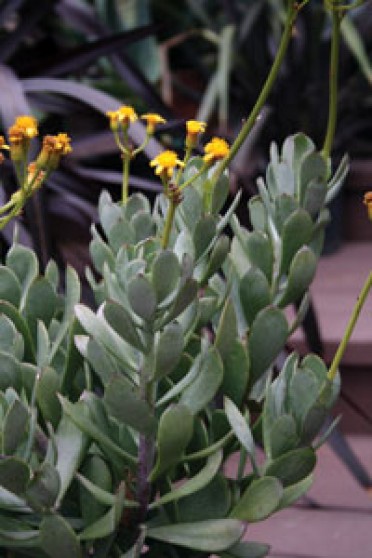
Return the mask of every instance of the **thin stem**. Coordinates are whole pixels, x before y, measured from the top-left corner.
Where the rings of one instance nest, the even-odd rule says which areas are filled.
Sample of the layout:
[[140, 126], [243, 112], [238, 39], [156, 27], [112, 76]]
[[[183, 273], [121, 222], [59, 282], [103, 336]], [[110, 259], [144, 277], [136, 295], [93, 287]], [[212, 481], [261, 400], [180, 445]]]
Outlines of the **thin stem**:
[[194, 181], [198, 178], [208, 169], [208, 165], [207, 164], [203, 164], [199, 171], [192, 176], [187, 180], [179, 186], [179, 191], [182, 191]]
[[162, 249], [166, 249], [169, 243], [170, 236], [173, 222], [176, 209], [176, 205], [175, 202], [171, 199], [169, 199], [169, 204], [166, 217], [162, 239]]
[[283, 33], [277, 53], [265, 83], [257, 100], [250, 114], [237, 137], [232, 145], [229, 153], [227, 157], [223, 159], [217, 168], [212, 179], [212, 185], [214, 185], [236, 155], [242, 145], [255, 124], [260, 112], [262, 109], [275, 82], [288, 47], [292, 34], [293, 26], [299, 11], [303, 7], [292, 0], [290, 3]]
[[122, 204], [125, 206], [128, 200], [129, 188], [129, 175], [130, 159], [130, 155], [124, 153], [122, 154], [123, 160], [123, 166], [122, 187]]
[[372, 273], [371, 271], [366, 281], [361, 290], [351, 316], [343, 337], [337, 350], [330, 367], [328, 371], [328, 378], [330, 381], [334, 380], [341, 360], [344, 354], [358, 318], [369, 292], [372, 286]]
[[325, 160], [329, 157], [334, 139], [336, 127], [337, 117], [338, 91], [339, 50], [340, 48], [340, 29], [343, 16], [343, 13], [333, 10], [332, 13], [332, 34], [329, 81], [329, 100], [328, 123], [322, 151]]

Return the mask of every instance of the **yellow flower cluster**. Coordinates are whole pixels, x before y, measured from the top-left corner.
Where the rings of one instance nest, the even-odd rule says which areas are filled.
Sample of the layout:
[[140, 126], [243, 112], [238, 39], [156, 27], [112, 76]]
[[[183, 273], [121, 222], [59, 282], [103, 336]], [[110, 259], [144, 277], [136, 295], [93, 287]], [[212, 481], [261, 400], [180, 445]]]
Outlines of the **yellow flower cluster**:
[[[124, 154], [129, 158], [142, 150], [150, 137], [154, 134], [156, 127], [166, 123], [165, 119], [157, 113], [149, 113], [143, 114], [140, 118], [146, 122], [146, 129], [147, 139], [144, 144], [132, 152], [126, 143], [123, 144], [117, 132], [121, 130], [126, 130], [130, 124], [137, 120], [138, 116], [133, 107], [124, 105], [114, 111], [108, 111], [106, 114], [110, 121], [110, 126], [114, 133], [118, 145]], [[155, 168], [155, 174], [168, 181], [172, 178], [175, 168], [177, 167], [182, 168], [186, 164], [180, 160], [175, 152], [170, 150], [166, 150], [158, 155], [150, 162], [150, 166]], [[204, 148], [205, 154], [203, 158], [205, 165], [209, 166], [217, 161], [226, 157], [229, 153], [229, 146], [226, 141], [220, 138], [214, 137]], [[185, 143], [187, 151], [185, 158], [185, 163], [188, 159], [192, 150], [197, 145], [200, 135], [204, 133], [206, 128], [206, 123], [198, 120], [188, 120], [186, 123], [186, 138]]]

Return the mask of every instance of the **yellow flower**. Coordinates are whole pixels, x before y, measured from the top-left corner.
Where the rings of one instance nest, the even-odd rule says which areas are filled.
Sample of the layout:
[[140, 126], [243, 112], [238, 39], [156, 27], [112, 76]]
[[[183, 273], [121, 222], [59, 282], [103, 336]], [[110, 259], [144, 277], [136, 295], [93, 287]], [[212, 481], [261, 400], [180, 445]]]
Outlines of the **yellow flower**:
[[367, 207], [368, 218], [372, 221], [372, 191], [368, 191], [370, 192], [365, 193], [364, 198], [364, 203]]
[[183, 168], [184, 163], [178, 159], [176, 152], [170, 150], [166, 150], [153, 159], [150, 163], [150, 167], [156, 167], [155, 172], [156, 175], [161, 175], [167, 179], [171, 179], [173, 174], [174, 168], [178, 166]]
[[11, 143], [18, 144], [22, 142], [26, 139], [28, 140], [33, 138], [38, 135], [37, 121], [34, 117], [25, 115], [17, 117], [14, 123], [9, 130], [9, 137]]
[[186, 147], [194, 147], [198, 140], [199, 135], [205, 132], [206, 127], [206, 123], [200, 121], [194, 120], [188, 120], [186, 123], [186, 129], [187, 133], [186, 140]]
[[147, 126], [146, 130], [149, 135], [153, 135], [155, 130], [155, 127], [158, 125], [167, 123], [165, 119], [159, 115], [155, 113], [146, 113], [141, 116], [141, 119], [145, 120], [147, 124]]
[[214, 137], [210, 142], [206, 144], [204, 148], [205, 154], [203, 158], [206, 163], [211, 164], [218, 160], [223, 159], [229, 154], [230, 149], [228, 143], [224, 140], [220, 138]]
[[109, 117], [111, 129], [117, 130], [119, 124], [125, 127], [129, 126], [129, 124], [136, 121], [138, 117], [133, 107], [124, 105], [115, 111], [107, 111], [106, 114]]
[[60, 161], [61, 156], [66, 155], [72, 151], [70, 144], [70, 139], [67, 134], [61, 132], [60, 134], [53, 136], [48, 135], [43, 138], [43, 144], [42, 149], [36, 161], [37, 168], [49, 172], [57, 168]]

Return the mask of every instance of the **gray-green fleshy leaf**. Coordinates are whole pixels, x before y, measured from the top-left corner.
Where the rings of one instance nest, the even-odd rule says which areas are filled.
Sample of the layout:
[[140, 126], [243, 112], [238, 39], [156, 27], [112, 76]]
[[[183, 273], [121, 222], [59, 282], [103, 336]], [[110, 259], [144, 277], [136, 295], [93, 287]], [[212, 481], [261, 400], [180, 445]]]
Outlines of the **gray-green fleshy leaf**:
[[128, 299], [132, 309], [139, 317], [146, 321], [150, 321], [153, 319], [157, 304], [156, 294], [152, 285], [148, 279], [143, 275], [137, 275], [128, 282], [127, 289]]
[[224, 550], [228, 548], [238, 541], [243, 535], [245, 528], [244, 522], [233, 519], [222, 519], [218, 520], [210, 520], [191, 523], [182, 523], [151, 528], [147, 532], [147, 537], [162, 541], [163, 542], [206, 552], [216, 552]]
[[316, 456], [314, 450], [311, 448], [301, 448], [292, 450], [270, 462], [266, 468], [265, 475], [275, 477], [280, 480], [281, 484], [285, 487], [296, 484], [312, 473], [316, 463]]
[[268, 306], [271, 302], [270, 286], [266, 276], [259, 268], [252, 266], [242, 278], [239, 284], [239, 290], [241, 305], [247, 322], [249, 326], [251, 325], [259, 311]]
[[149, 480], [152, 482], [175, 465], [181, 458], [192, 436], [193, 430], [193, 416], [187, 407], [181, 404], [177, 404], [167, 408], [160, 417], [157, 438], [157, 459], [153, 470], [150, 474]]
[[62, 516], [56, 514], [54, 515], [48, 515], [44, 517], [40, 525], [40, 545], [43, 551], [51, 558], [78, 558], [82, 558], [82, 550], [80, 546], [79, 541], [73, 529]]
[[283, 307], [287, 306], [289, 303], [296, 302], [304, 295], [314, 278], [317, 265], [317, 259], [313, 251], [305, 245], [296, 253], [290, 265], [287, 284], [284, 292], [280, 300], [279, 305]]
[[110, 301], [105, 302], [103, 309], [103, 314], [108, 324], [129, 344], [142, 351], [144, 350], [144, 345], [130, 314], [124, 307], [117, 303], [117, 302]]
[[153, 415], [147, 402], [141, 399], [137, 388], [123, 376], [118, 376], [112, 378], [106, 387], [104, 398], [105, 405], [110, 415], [114, 417], [120, 422], [125, 424], [144, 434], [154, 434], [157, 425], [157, 421]]
[[252, 383], [259, 379], [262, 375], [270, 366], [283, 348], [288, 336], [288, 326], [286, 318], [282, 311], [273, 307], [269, 307], [262, 310], [257, 316], [252, 325], [248, 341], [250, 361], [250, 381]]
[[253, 265], [260, 269], [264, 274], [270, 283], [271, 279], [273, 266], [273, 248], [271, 242], [266, 234], [258, 231], [254, 231], [249, 233], [246, 240], [246, 244], [245, 248], [252, 266]]
[[181, 271], [179, 262], [177, 257], [171, 250], [163, 250], [155, 258], [152, 265], [152, 284], [155, 291], [158, 303], [160, 303], [167, 299], [175, 289], [179, 280]]
[[194, 415], [203, 410], [209, 401], [213, 398], [222, 382], [223, 376], [223, 365], [220, 357], [216, 349], [210, 348], [202, 358], [202, 364], [198, 375], [193, 382], [186, 387], [181, 396], [180, 402], [186, 405]]
[[11, 268], [4, 266], [0, 266], [0, 299], [5, 300], [18, 307], [21, 299], [21, 284], [15, 272]]
[[237, 518], [245, 521], [252, 522], [260, 521], [266, 518], [276, 510], [279, 504], [283, 494], [283, 489], [282, 485], [277, 478], [275, 478], [268, 473], [266, 476], [252, 482], [243, 494], [238, 502], [231, 512], [229, 517]]
[[155, 346], [154, 378], [158, 379], [171, 373], [179, 362], [184, 346], [184, 339], [183, 328], [177, 322], [173, 322], [166, 326], [160, 334]]
[[302, 246], [306, 245], [311, 241], [314, 228], [313, 222], [308, 212], [301, 208], [290, 215], [283, 225], [282, 236], [282, 254], [280, 267], [280, 271], [283, 275], [287, 273], [293, 257]]

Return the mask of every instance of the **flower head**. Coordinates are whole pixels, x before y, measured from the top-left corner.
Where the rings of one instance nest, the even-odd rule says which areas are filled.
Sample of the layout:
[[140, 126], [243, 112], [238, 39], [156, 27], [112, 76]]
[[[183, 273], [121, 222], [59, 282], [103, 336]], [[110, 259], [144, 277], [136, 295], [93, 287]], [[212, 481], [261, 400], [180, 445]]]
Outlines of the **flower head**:
[[186, 129], [187, 133], [186, 140], [186, 147], [194, 147], [198, 140], [199, 135], [205, 132], [206, 127], [206, 123], [200, 121], [194, 120], [188, 120], [186, 123]]
[[155, 174], [158, 175], [165, 177], [163, 178], [171, 179], [174, 170], [176, 166], [183, 167], [184, 163], [178, 159], [176, 151], [167, 150], [161, 153], [150, 162], [150, 166], [155, 167]]
[[223, 159], [229, 154], [230, 149], [228, 143], [224, 139], [220, 138], [214, 137], [210, 142], [206, 144], [204, 148], [205, 154], [203, 158], [206, 163], [211, 164], [218, 160]]
[[141, 119], [145, 120], [147, 124], [147, 126], [146, 130], [149, 135], [153, 135], [155, 130], [155, 127], [158, 125], [167, 123], [165, 119], [159, 115], [155, 113], [146, 113], [141, 116]]
[[372, 221], [372, 191], [368, 191], [370, 192], [365, 193], [364, 198], [364, 203], [367, 207], [368, 218]]
[[9, 130], [9, 138], [11, 143], [16, 144], [22, 143], [24, 140], [28, 140], [33, 138], [38, 135], [38, 131], [37, 122], [35, 118], [31, 116], [26, 115], [17, 117], [14, 123]]
[[125, 127], [128, 127], [130, 123], [135, 122], [138, 118], [138, 117], [133, 107], [124, 105], [115, 111], [107, 111], [106, 114], [110, 120], [110, 126], [112, 130], [117, 130], [118, 126], [121, 125]]
[[48, 135], [43, 138], [43, 142], [42, 149], [36, 161], [37, 168], [49, 172], [57, 168], [60, 161], [61, 156], [66, 155], [72, 151], [70, 144], [70, 139], [67, 134], [61, 133], [55, 136]]

